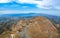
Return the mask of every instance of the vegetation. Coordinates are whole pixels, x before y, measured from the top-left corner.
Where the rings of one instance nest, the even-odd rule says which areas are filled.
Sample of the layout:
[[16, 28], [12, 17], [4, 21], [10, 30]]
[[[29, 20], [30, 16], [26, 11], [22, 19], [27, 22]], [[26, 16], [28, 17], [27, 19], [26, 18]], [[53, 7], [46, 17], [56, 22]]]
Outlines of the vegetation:
[[[19, 30], [18, 31], [23, 33], [23, 36], [25, 33], [23, 33], [24, 31], [21, 30], [25, 30], [26, 26], [31, 25], [34, 26], [34, 25], [38, 25], [37, 27], [35, 26], [35, 27], [32, 27], [32, 28], [30, 26], [28, 31], [30, 32], [30, 30], [32, 31], [33, 35], [35, 30], [36, 31], [35, 33], [38, 32], [35, 29], [39, 28], [39, 27], [42, 27], [42, 28], [44, 27], [44, 28], [47, 28], [48, 29], [47, 27], [49, 26], [45, 27], [44, 25], [43, 27], [42, 26], [39, 26], [39, 25], [41, 25], [41, 24], [45, 25], [45, 24], [47, 25], [50, 25], [48, 21], [47, 22], [44, 22], [45, 21], [47, 20], [45, 18], [42, 19], [42, 17], [40, 18], [38, 17], [38, 18], [35, 18], [34, 16], [30, 16], [30, 17], [20, 17], [20, 16], [2, 16], [0, 17], [0, 38], [5, 38], [5, 36], [9, 36], [12, 33], [12, 29], [11, 29], [14, 23], [14, 25], [19, 26]], [[54, 16], [52, 16], [50, 17], [50, 16], [43, 16], [45, 17], [51, 21], [51, 23], [53, 23], [53, 26], [55, 26], [57, 29], [58, 30], [58, 38], [60, 38], [60, 27], [58, 27], [58, 25], [60, 26], [60, 17], [54, 17]], [[36, 34], [39, 35], [39, 32]], [[38, 24], [34, 24], [38, 22]], [[34, 29], [34, 31], [33, 30], [31, 30], [33, 28]], [[41, 22], [42, 20], [44, 23]], [[20, 28], [21, 26], [23, 29]], [[41, 32], [43, 35], [45, 35]], [[40, 37], [37, 36], [38, 38]], [[22, 34], [21, 34], [22, 37]], [[34, 29], [34, 28], [36, 28]], [[32, 36], [32, 37], [34, 37]], [[46, 23], [47, 23], [47, 24]], [[38, 27], [39, 26], [39, 27]], [[13, 28], [14, 29], [14, 28]], [[31, 29], [30, 28], [31, 28]], [[15, 34], [15, 33], [14, 33]], [[24, 36], [25, 37], [25, 36]], [[18, 38], [18, 37], [17, 37]], [[35, 37], [34, 38], [35, 38]]]

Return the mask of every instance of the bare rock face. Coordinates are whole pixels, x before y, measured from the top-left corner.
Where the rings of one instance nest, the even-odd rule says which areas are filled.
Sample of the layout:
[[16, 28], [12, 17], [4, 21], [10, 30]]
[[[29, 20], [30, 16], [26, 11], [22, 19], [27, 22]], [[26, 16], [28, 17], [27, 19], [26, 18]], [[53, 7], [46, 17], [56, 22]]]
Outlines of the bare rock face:
[[57, 30], [51, 22], [47, 19], [43, 17], [37, 17], [35, 18], [31, 20], [29, 20], [33, 23], [29, 23], [28, 27], [27, 32], [30, 38], [58, 38], [56, 36]]
[[19, 27], [23, 27], [19, 30], [21, 30], [20, 35], [21, 38], [57, 38], [57, 30], [51, 22], [47, 19], [43, 17], [37, 17], [33, 18], [29, 20], [22, 20], [18, 22]]
[[[10, 33], [9, 34], [10, 37], [12, 33], [13, 34], [15, 35], [14, 38], [53, 38], [57, 38], [57, 33], [58, 31], [57, 30], [51, 22], [52, 21], [50, 21], [47, 19], [43, 17], [38, 17], [40, 16], [36, 17], [35, 17], [28, 20], [21, 20], [15, 25], [13, 24], [11, 28], [13, 30], [6, 33]], [[16, 36], [17, 37], [15, 37], [15, 36]]]

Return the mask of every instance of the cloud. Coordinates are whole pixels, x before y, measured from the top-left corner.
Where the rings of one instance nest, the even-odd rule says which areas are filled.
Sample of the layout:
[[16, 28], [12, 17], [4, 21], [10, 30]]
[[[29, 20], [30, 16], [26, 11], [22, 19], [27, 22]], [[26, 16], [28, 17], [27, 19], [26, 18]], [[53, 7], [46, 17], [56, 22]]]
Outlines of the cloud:
[[[36, 7], [40, 9], [40, 8], [47, 9], [56, 9], [60, 10], [60, 1], [59, 3], [60, 0], [0, 0], [0, 3], [6, 3], [14, 1], [21, 4], [22, 2], [22, 4], [26, 3], [29, 4], [35, 4], [36, 6]], [[22, 7], [25, 8], [27, 7]]]
[[50, 9], [52, 7], [48, 7], [50, 6], [54, 3], [53, 2], [52, 0], [40, 0], [42, 1], [36, 0], [19, 0], [16, 2], [21, 3], [25, 3], [32, 4], [36, 4], [37, 7], [40, 8]]
[[[49, 9], [53, 9], [51, 8], [58, 9], [57, 6], [57, 5], [59, 2], [58, 1], [60, 0], [18, 0], [15, 2], [20, 3], [25, 3], [32, 4], [36, 4], [36, 7], [40, 8]], [[59, 5], [60, 5], [60, 4], [59, 3]]]
[[11, 1], [12, 0], [0, 0], [0, 3], [7, 3]]
[[60, 16], [60, 12], [59, 14], [60, 11], [48, 11], [50, 10], [46, 11], [48, 10], [42, 11], [40, 11], [36, 10], [38, 11], [28, 10], [29, 11], [25, 10], [20, 11], [22, 10], [2, 10], [1, 12], [0, 10], [0, 14], [24, 14], [33, 13], [37, 13], [38, 14], [39, 13], [52, 15]]
[[60, 10], [60, 6], [55, 6], [57, 7], [53, 7], [55, 8], [59, 10]]

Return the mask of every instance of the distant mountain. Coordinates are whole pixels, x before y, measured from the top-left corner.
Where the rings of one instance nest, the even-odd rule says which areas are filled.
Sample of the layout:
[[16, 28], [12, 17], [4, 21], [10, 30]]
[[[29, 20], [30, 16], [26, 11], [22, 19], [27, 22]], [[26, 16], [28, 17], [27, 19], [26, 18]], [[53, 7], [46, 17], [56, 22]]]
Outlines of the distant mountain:
[[8, 16], [13, 17], [28, 17], [32, 16], [30, 17], [38, 16], [42, 16], [47, 18], [51, 20], [55, 19], [53, 20], [57, 21], [58, 19], [60, 22], [59, 18], [60, 20], [60, 17], [59, 16], [55, 16], [46, 14], [34, 13], [29, 13], [25, 14], [4, 14], [0, 15], [0, 17], [10, 17]]
[[[8, 15], [8, 16], [18, 16], [19, 15], [19, 16], [54, 16], [54, 15], [49, 15], [49, 14], [42, 14], [42, 13], [21, 13], [21, 14], [2, 14], [3, 15], [7, 16]], [[56, 17], [59, 17], [59, 16], [56, 16]], [[1, 14], [0, 14], [1, 15]]]
[[15, 21], [25, 18], [23, 19], [28, 19], [38, 16], [42, 16], [50, 20], [55, 26], [60, 25], [60, 17], [59, 16], [55, 16], [46, 14], [34, 13], [23, 13], [25, 14], [21, 13], [23, 14], [4, 14], [0, 15], [0, 22], [6, 20], [4, 21], [8, 20], [12, 21], [13, 20], [17, 20]]

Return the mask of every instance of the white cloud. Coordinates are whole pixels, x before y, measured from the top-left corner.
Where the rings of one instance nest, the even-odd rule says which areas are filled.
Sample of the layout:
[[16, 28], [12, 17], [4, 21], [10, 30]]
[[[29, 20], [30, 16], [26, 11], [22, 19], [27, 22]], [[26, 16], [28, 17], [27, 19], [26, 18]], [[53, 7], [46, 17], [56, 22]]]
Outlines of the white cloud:
[[7, 3], [11, 1], [12, 0], [0, 0], [0, 3]]
[[59, 4], [57, 3], [59, 2], [55, 2], [60, 0], [16, 0], [17, 3], [25, 3], [32, 4], [36, 4], [36, 7], [46, 9], [50, 9], [55, 8], [53, 9], [58, 9], [55, 5]]
[[55, 6], [57, 7], [53, 7], [55, 8], [59, 10], [60, 10], [60, 6]]
[[30, 3], [30, 4], [34, 2], [34, 0], [16, 0], [16, 2], [21, 3]]
[[60, 11], [39, 11], [37, 10], [38, 11], [28, 10], [30, 11], [24, 10], [23, 11], [17, 10], [2, 10], [1, 12], [0, 10], [0, 14], [23, 14], [34, 13], [38, 13], [33, 15], [37, 15], [39, 13], [52, 15], [60, 16], [59, 12], [60, 12]]
[[[0, 3], [6, 3], [10, 2], [15, 1], [18, 3], [25, 3], [32, 4], [36, 4], [36, 7], [46, 9], [50, 9], [54, 8], [55, 9], [59, 9], [60, 11], [60, 6], [59, 6], [56, 5], [59, 4], [60, 5], [59, 2], [59, 0], [0, 0]], [[24, 6], [24, 8], [25, 8], [25, 7]]]
[[37, 7], [40, 8], [50, 9], [52, 7], [48, 7], [54, 4], [52, 3], [54, 3], [53, 0], [40, 0], [42, 1], [36, 0], [19, 0], [16, 2], [21, 3], [27, 3], [32, 4], [36, 4]]

